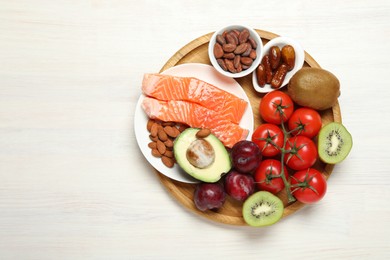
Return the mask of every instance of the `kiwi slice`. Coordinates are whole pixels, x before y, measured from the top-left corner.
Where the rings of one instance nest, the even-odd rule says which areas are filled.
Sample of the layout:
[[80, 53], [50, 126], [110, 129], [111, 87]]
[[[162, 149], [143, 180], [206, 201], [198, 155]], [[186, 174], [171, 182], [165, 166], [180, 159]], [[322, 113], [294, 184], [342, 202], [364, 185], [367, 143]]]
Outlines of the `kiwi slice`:
[[319, 133], [318, 142], [318, 151], [320, 159], [324, 162], [330, 164], [334, 164], [338, 163], [342, 161], [346, 158], [350, 151], [352, 147], [353, 143], [351, 134], [348, 131], [342, 124], [335, 122], [331, 122], [322, 128]]
[[284, 206], [282, 201], [276, 196], [269, 192], [265, 191], [258, 191], [250, 196], [244, 203], [242, 213], [243, 213], [243, 217], [246, 223], [251, 226], [258, 227], [266, 226], [271, 225], [275, 223], [280, 220], [283, 214]]

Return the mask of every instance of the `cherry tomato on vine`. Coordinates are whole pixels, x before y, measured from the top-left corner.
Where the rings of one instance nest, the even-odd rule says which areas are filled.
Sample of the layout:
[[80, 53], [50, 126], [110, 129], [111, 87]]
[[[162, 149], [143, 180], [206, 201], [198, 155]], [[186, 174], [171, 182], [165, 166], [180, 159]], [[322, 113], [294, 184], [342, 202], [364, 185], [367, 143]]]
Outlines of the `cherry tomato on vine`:
[[284, 157], [284, 161], [289, 168], [296, 170], [303, 170], [313, 166], [317, 159], [318, 153], [317, 148], [315, 144], [312, 140], [307, 137], [303, 136], [296, 136], [288, 139], [285, 147], [286, 153]]
[[283, 145], [283, 140], [284, 136], [283, 132], [277, 125], [273, 124], [263, 124], [256, 128], [256, 129], [252, 135], [252, 141], [258, 145], [260, 149], [263, 156], [270, 157], [275, 156], [279, 154]]
[[273, 91], [266, 94], [262, 99], [260, 103], [259, 109], [260, 111], [260, 115], [266, 122], [276, 124], [281, 124], [281, 122], [286, 122], [290, 117], [294, 109], [294, 105], [292, 99], [285, 93], [281, 91]]
[[[279, 160], [271, 159], [267, 159], [262, 161], [254, 174], [254, 178], [258, 189], [268, 191], [275, 194], [281, 191], [285, 186], [284, 181], [283, 183], [282, 177], [277, 177], [281, 175], [281, 163]], [[287, 168], [284, 165], [284, 174], [287, 180], [288, 178]]]
[[299, 171], [294, 174], [291, 179], [291, 186], [292, 184], [291, 190], [294, 197], [299, 201], [303, 203], [309, 204], [317, 202], [323, 198], [326, 192], [327, 188], [327, 184], [326, 180], [322, 174], [318, 170], [311, 168], [305, 170]]
[[288, 122], [288, 126], [290, 131], [297, 129], [297, 131], [293, 131], [292, 134], [297, 135], [302, 135], [307, 137], [312, 138], [317, 135], [320, 130], [322, 126], [322, 122], [320, 114], [315, 110], [310, 108], [306, 108], [302, 107], [304, 108], [299, 108], [294, 111], [290, 118]]

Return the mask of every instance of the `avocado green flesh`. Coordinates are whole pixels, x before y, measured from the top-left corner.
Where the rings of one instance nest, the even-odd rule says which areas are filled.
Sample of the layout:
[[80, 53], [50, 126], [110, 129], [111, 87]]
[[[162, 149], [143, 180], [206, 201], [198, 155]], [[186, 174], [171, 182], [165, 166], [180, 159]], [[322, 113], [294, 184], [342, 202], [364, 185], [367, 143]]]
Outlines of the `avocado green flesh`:
[[201, 181], [211, 183], [216, 182], [220, 179], [222, 175], [226, 173], [230, 170], [232, 166], [229, 154], [228, 152], [222, 143], [218, 138], [211, 134], [203, 139], [211, 145], [214, 150], [215, 157], [213, 162], [205, 168], [199, 168], [194, 166], [187, 158], [187, 150], [191, 143], [197, 139], [196, 134], [200, 129], [194, 128], [188, 128], [180, 134], [177, 138], [174, 143], [174, 154], [176, 161], [181, 168], [188, 174], [197, 179]]

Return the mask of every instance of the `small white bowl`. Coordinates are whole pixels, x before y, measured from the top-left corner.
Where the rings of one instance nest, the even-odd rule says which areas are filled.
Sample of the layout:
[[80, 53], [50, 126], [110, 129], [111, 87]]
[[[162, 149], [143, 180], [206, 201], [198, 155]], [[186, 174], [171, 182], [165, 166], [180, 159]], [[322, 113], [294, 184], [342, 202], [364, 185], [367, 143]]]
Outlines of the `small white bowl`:
[[[278, 37], [271, 40], [266, 44], [264, 46], [262, 55], [260, 61], [264, 56], [268, 54], [271, 47], [274, 46], [278, 46], [281, 50], [284, 45], [290, 45], [294, 48], [295, 54], [295, 65], [293, 69], [287, 73], [285, 78], [280, 88], [280, 89], [287, 85], [292, 76], [299, 70], [301, 69], [304, 63], [305, 57], [304, 49], [302, 47], [298, 42], [290, 38], [286, 37]], [[256, 91], [261, 93], [265, 93], [273, 91], [278, 89], [272, 88], [270, 84], [266, 84], [262, 87], [258, 84], [257, 79], [256, 70], [252, 76], [252, 82], [254, 87]]]
[[[243, 77], [251, 73], [257, 68], [260, 63], [262, 57], [263, 51], [263, 46], [262, 41], [258, 33], [253, 29], [249, 27], [240, 25], [232, 25], [223, 28], [215, 32], [212, 36], [209, 43], [208, 50], [209, 58], [214, 68], [220, 73], [228, 77], [237, 78]], [[223, 70], [218, 63], [214, 55], [214, 46], [216, 42], [216, 38], [218, 34], [222, 34], [225, 31], [229, 31], [235, 29], [241, 30], [246, 29], [249, 31], [250, 35], [255, 41], [257, 43], [256, 54], [256, 58], [248, 69], [242, 71], [238, 73], [232, 73], [228, 71]]]

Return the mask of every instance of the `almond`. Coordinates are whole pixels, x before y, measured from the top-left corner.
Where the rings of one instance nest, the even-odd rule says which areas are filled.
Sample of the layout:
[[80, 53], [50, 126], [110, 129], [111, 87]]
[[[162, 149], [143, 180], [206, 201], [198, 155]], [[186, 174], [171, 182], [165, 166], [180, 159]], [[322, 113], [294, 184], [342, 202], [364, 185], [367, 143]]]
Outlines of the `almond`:
[[158, 158], [162, 156], [160, 152], [156, 149], [152, 149], [151, 152], [154, 157], [158, 157]]
[[159, 124], [155, 122], [154, 122], [151, 127], [151, 128], [150, 132], [153, 137], [156, 137], [158, 133]]
[[158, 140], [157, 139], [156, 145], [157, 149], [160, 154], [164, 154], [166, 151], [166, 147], [164, 143], [162, 141]]
[[204, 128], [200, 130], [196, 133], [196, 137], [199, 138], [204, 138], [210, 135], [211, 133], [210, 129]]
[[169, 139], [165, 141], [164, 144], [167, 148], [169, 148], [173, 147], [173, 141], [170, 139]]
[[163, 164], [169, 168], [172, 168], [174, 165], [174, 161], [173, 159], [166, 156], [162, 156], [162, 158], [161, 158], [163, 163], [165, 163]]
[[173, 151], [167, 150], [166, 151], [164, 154], [164, 156], [166, 156], [170, 158], [173, 158], [174, 156]]
[[152, 149], [156, 149], [157, 147], [157, 146], [156, 142], [153, 141], [149, 143], [148, 146], [148, 147]]
[[147, 129], [150, 133], [153, 124], [155, 123], [155, 120], [151, 119], [149, 119], [147, 123]]
[[163, 128], [159, 128], [158, 132], [157, 134], [159, 139], [163, 142], [167, 140], [168, 138], [167, 134], [166, 133]]
[[152, 141], [157, 142], [158, 138], [159, 137], [155, 136], [149, 135], [149, 137]]
[[175, 130], [173, 128], [175, 127], [170, 126], [166, 126], [164, 127], [164, 131], [168, 136], [172, 137], [176, 137], [174, 136], [175, 134]]

